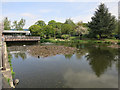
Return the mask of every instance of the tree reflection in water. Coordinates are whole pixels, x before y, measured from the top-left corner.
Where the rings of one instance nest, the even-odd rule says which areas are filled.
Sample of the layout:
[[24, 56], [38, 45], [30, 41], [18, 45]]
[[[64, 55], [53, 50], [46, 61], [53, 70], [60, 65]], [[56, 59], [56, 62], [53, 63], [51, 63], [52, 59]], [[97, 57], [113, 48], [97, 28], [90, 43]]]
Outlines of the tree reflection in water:
[[14, 55], [16, 58], [21, 57], [24, 61], [27, 57], [26, 53], [14, 53]]
[[117, 61], [117, 58], [114, 58], [118, 56], [118, 54], [116, 50], [114, 49], [109, 48], [105, 48], [99, 47], [97, 48], [93, 47], [95, 48], [90, 48], [88, 49], [89, 53], [90, 54], [86, 55], [87, 59], [88, 60], [90, 65], [91, 65], [91, 67], [97, 76], [100, 77], [100, 75], [104, 73], [107, 68], [112, 66], [113, 63]]
[[[76, 56], [77, 60], [81, 60], [81, 57], [84, 56], [85, 56], [88, 61], [89, 61], [89, 65], [90, 65], [92, 69], [99, 78], [102, 74], [104, 74], [106, 70], [114, 64], [116, 65], [116, 67], [117, 71], [119, 67], [118, 62], [118, 56], [120, 52], [120, 50], [118, 53], [118, 49], [109, 48], [105, 47], [101, 47], [100, 45], [97, 47], [93, 47], [92, 45], [84, 44], [85, 45], [78, 43], [63, 43], [65, 44], [61, 44], [54, 46], [56, 45], [52, 46], [46, 46], [34, 45], [25, 47], [21, 46], [17, 46], [9, 47], [7, 48], [11, 51], [22, 51], [18, 53], [15, 53], [13, 54], [16, 58], [21, 57], [24, 61], [27, 57], [26, 53], [27, 49], [29, 52], [27, 53], [31, 54], [31, 55], [36, 57], [41, 56], [49, 57], [50, 56], [54, 56], [58, 54], [62, 54], [64, 55], [66, 59], [71, 59], [71, 57], [75, 54], [75, 58]], [[88, 53], [87, 55], [85, 54]], [[68, 47], [69, 46], [71, 47]], [[74, 52], [75, 50], [75, 53]]]

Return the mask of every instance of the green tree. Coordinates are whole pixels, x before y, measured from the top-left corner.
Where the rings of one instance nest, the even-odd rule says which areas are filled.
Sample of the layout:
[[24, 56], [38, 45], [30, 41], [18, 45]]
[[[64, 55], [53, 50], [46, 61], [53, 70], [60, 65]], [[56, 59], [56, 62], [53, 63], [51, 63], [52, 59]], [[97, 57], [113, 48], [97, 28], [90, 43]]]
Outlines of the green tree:
[[85, 27], [83, 27], [83, 23], [82, 22], [78, 22], [75, 30], [77, 36], [78, 34], [81, 40], [83, 38], [81, 37], [85, 34], [88, 34], [88, 29]]
[[9, 18], [5, 17], [4, 22], [4, 30], [10, 30], [11, 28], [11, 24], [10, 26], [11, 21], [7, 19]]
[[32, 35], [38, 36], [41, 35], [42, 28], [38, 25], [33, 25], [29, 27], [29, 29]]
[[74, 22], [69, 18], [70, 19], [66, 19], [65, 24], [68, 24], [72, 26], [71, 31], [70, 29], [70, 33], [72, 36], [75, 32], [75, 28], [76, 26]]
[[18, 30], [18, 24], [16, 20], [13, 22], [13, 26], [12, 27], [17, 30]]
[[48, 22], [48, 25], [52, 26], [54, 29], [56, 26], [56, 21], [54, 20], [52, 20]]
[[92, 34], [92, 37], [96, 37], [98, 34], [100, 38], [101, 39], [103, 35], [107, 35], [105, 36], [109, 35], [109, 37], [115, 28], [115, 17], [111, 15], [112, 14], [108, 12], [108, 8], [106, 8], [105, 4], [103, 4], [101, 3], [98, 8], [95, 12], [94, 16], [90, 19], [92, 19], [92, 21], [88, 23], [90, 24], [88, 25], [90, 29], [90, 34]]
[[49, 38], [54, 36], [54, 31], [52, 26], [48, 25], [47, 26], [46, 25], [44, 29], [45, 31], [46, 38]]
[[25, 19], [22, 18], [18, 23], [18, 28], [19, 30], [23, 30], [23, 28], [25, 24], [26, 20], [25, 22]]
[[61, 30], [62, 34], [70, 34], [72, 30], [72, 26], [69, 24], [63, 24]]
[[18, 23], [16, 20], [13, 22], [13, 26], [12, 27], [17, 30], [23, 30], [23, 28], [25, 24], [25, 19], [21, 19]]
[[66, 19], [65, 24], [69, 24], [73, 26], [75, 26], [75, 23], [69, 18], [70, 19]]
[[40, 20], [36, 22], [35, 25], [38, 25], [42, 27], [42, 26], [46, 26], [45, 22], [42, 20]]
[[113, 33], [115, 35], [119, 35], [120, 33], [119, 27], [120, 25], [120, 21], [118, 20], [116, 20], [116, 25], [115, 29]]

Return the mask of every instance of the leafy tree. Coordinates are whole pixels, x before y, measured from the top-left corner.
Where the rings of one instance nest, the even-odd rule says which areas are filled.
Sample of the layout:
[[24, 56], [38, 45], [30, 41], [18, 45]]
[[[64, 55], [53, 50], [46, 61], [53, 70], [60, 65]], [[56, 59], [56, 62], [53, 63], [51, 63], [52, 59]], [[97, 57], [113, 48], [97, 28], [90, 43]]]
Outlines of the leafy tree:
[[61, 30], [61, 27], [63, 23], [59, 22], [56, 22], [55, 24], [55, 28], [57, 28]]
[[16, 20], [13, 22], [13, 26], [12, 27], [17, 30], [23, 30], [23, 28], [25, 24], [25, 21], [26, 20], [22, 19], [18, 22]]
[[56, 25], [56, 21], [54, 20], [52, 20], [48, 22], [48, 25], [50, 25], [54, 28]]
[[39, 36], [41, 34], [41, 30], [42, 30], [40, 26], [38, 25], [33, 25], [29, 27], [29, 29], [32, 35]]
[[54, 27], [55, 31], [55, 38], [58, 37], [56, 38], [60, 38], [62, 33], [61, 34], [61, 29], [55, 28]]
[[76, 26], [74, 22], [69, 18], [70, 19], [66, 19], [65, 24], [68, 24], [72, 26], [70, 34], [73, 35], [75, 31], [74, 31]]
[[45, 22], [41, 20], [37, 21], [35, 24], [40, 26], [43, 27], [41, 26], [46, 26]]
[[45, 32], [46, 38], [50, 38], [50, 37], [54, 36], [54, 31], [52, 26], [49, 25], [45, 26], [44, 31], [45, 29]]
[[69, 18], [70, 19], [66, 19], [65, 24], [69, 24], [73, 26], [75, 26], [75, 23]]
[[92, 37], [96, 37], [98, 34], [101, 40], [102, 36], [103, 35], [111, 35], [111, 34], [115, 28], [115, 17], [111, 15], [112, 14], [108, 12], [108, 7], [107, 9], [105, 5], [101, 3], [98, 8], [95, 12], [94, 16], [90, 19], [92, 19], [92, 21], [88, 23], [90, 24], [88, 25], [90, 29], [90, 34], [92, 34]]
[[7, 19], [9, 18], [5, 17], [4, 22], [4, 30], [10, 30], [11, 28], [11, 24], [10, 26], [11, 21]]
[[83, 27], [83, 23], [82, 22], [78, 22], [75, 30], [77, 36], [78, 34], [81, 40], [83, 38], [81, 37], [85, 34], [88, 34], [88, 29], [85, 27]]
[[12, 27], [17, 30], [18, 30], [18, 24], [16, 20], [13, 22], [13, 26]]
[[120, 21], [118, 20], [116, 20], [116, 27], [113, 33], [115, 35], [116, 35], [120, 34], [119, 25], [120, 27]]
[[23, 30], [23, 28], [25, 24], [25, 19], [21, 19], [18, 23], [18, 28], [19, 30]]
[[72, 30], [72, 26], [69, 24], [63, 24], [61, 30], [62, 34], [70, 34]]

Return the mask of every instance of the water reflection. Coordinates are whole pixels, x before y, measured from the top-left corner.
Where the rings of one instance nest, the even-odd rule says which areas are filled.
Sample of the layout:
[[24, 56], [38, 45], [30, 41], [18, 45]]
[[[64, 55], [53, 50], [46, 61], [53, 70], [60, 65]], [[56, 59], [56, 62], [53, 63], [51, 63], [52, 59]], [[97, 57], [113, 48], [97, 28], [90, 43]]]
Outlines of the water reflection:
[[73, 55], [74, 54], [68, 54], [64, 55], [66, 59], [70, 59]]
[[78, 87], [83, 88], [89, 88], [87, 87], [92, 88], [99, 88], [97, 87], [102, 88], [109, 88], [107, 87], [111, 88], [115, 88], [118, 87], [118, 79], [117, 81], [113, 75], [106, 74], [101, 77], [102, 78], [97, 78], [95, 74], [94, 74], [86, 71], [78, 72], [73, 71], [75, 70], [69, 69], [65, 72], [64, 77], [66, 83], [65, 84], [66, 87], [73, 88], [80, 88]]
[[15, 58], [21, 57], [24, 61], [27, 57], [26, 53], [14, 53]]
[[114, 62], [117, 61], [118, 58], [114, 58], [117, 56], [118, 56], [118, 54], [116, 50], [108, 48], [104, 48], [98, 47], [99, 48], [96, 48], [92, 49], [94, 48], [89, 48], [88, 50], [89, 54], [86, 56], [88, 61], [90, 62], [88, 63], [92, 66], [91, 67], [97, 76], [100, 77], [101, 73], [102, 75], [108, 67], [111, 67]]
[[[66, 44], [54, 45], [47, 47], [43, 45], [42, 47], [39, 45], [27, 45], [26, 47], [22, 46], [12, 46], [8, 47], [8, 49], [14, 57], [13, 58], [12, 65], [13, 63], [14, 70], [16, 73], [16, 77], [19, 77], [22, 82], [20, 86], [18, 87], [25, 87], [31, 85], [31, 87], [39, 87], [40, 79], [43, 80], [40, 82], [42, 82], [40, 87], [46, 86], [46, 82], [45, 82], [48, 78], [47, 85], [49, 87], [53, 87], [57, 84], [55, 83], [61, 81], [61, 86], [57, 85], [59, 86], [57, 87], [62, 87], [62, 86], [72, 88], [86, 88], [84, 87], [91, 88], [100, 88], [100, 87], [104, 88], [108, 87], [109, 88], [117, 88], [118, 86], [118, 50], [101, 46], [101, 45], [94, 47], [92, 45], [88, 45], [86, 44], [82, 45], [77, 43], [73, 44], [67, 43]], [[42, 55], [42, 54], [46, 56], [45, 58], [39, 58], [37, 57]], [[70, 48], [66, 48], [66, 47], [70, 46]], [[23, 63], [22, 60], [26, 60]], [[33, 84], [33, 82], [35, 83], [37, 84]], [[60, 46], [63, 45], [62, 47]]]
[[26, 52], [27, 50], [27, 47], [21, 46], [11, 46], [9, 47], [8, 48], [9, 54], [11, 54], [16, 58], [17, 58], [21, 57], [23, 61], [24, 60], [27, 58]]
[[89, 52], [85, 49], [79, 49], [77, 50], [76, 51], [76, 58], [79, 59], [87, 53]]

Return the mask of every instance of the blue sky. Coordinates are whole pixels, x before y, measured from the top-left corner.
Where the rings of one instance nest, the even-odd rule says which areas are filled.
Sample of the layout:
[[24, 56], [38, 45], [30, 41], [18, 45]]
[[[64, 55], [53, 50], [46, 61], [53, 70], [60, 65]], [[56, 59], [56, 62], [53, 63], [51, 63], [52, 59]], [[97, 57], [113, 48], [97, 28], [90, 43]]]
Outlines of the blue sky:
[[[91, 16], [93, 16], [94, 12], [99, 4], [101, 3], [99, 2], [5, 2], [3, 3], [2, 4], [2, 15], [3, 17], [7, 17], [13, 22], [15, 20], [20, 20], [22, 18], [26, 19], [26, 24], [24, 28], [28, 28], [29, 26], [33, 24], [38, 20], [43, 20], [47, 23], [46, 24], [51, 20], [55, 20], [59, 22], [65, 22], [66, 19], [71, 18], [75, 23], [79, 21], [87, 22], [91, 20]], [[105, 2], [106, 6], [108, 7], [110, 12], [117, 17], [118, 16], [117, 9], [118, 9], [117, 2]]]

